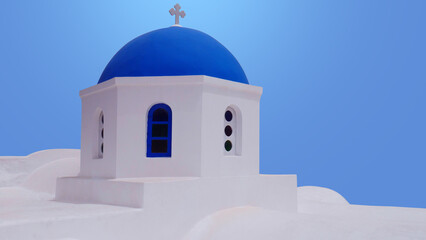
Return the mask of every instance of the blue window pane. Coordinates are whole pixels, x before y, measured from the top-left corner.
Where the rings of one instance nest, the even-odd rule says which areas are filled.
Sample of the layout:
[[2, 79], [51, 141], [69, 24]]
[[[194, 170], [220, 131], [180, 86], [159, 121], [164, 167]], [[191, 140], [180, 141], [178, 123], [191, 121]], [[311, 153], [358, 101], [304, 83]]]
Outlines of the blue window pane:
[[155, 110], [153, 114], [153, 118], [152, 121], [168, 121], [168, 114], [166, 110], [162, 108], [158, 108], [160, 109]]
[[168, 141], [166, 140], [152, 140], [151, 151], [153, 153], [167, 153], [167, 147]]
[[228, 110], [228, 111], [225, 112], [225, 119], [229, 122], [232, 120], [233, 116], [232, 112]]
[[152, 124], [152, 137], [167, 137], [168, 135], [168, 124]]

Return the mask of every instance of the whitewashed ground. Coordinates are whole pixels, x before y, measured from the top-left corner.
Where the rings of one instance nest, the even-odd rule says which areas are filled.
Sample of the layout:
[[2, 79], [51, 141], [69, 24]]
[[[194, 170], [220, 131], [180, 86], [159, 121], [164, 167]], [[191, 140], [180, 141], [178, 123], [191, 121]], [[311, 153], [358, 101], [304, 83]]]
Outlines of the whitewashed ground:
[[27, 156], [0, 156], [0, 187], [12, 186], [17, 185], [21, 183], [36, 169], [50, 162], [61, 159], [66, 158], [70, 158], [79, 159], [80, 155], [80, 150], [76, 149], [50, 149], [36, 152]]
[[[55, 179], [59, 176], [70, 176], [78, 174], [78, 150], [49, 150], [22, 157], [0, 157], [0, 239], [75, 239], [143, 239], [143, 227], [134, 223], [145, 211], [140, 209], [91, 204], [75, 204], [52, 201], [54, 194]], [[298, 213], [286, 213], [247, 206], [223, 210], [206, 217], [193, 226], [186, 234], [184, 240], [207, 239], [225, 239], [239, 240], [260, 239], [264, 240], [273, 239], [400, 239], [426, 239], [426, 209], [350, 205], [341, 195], [329, 189], [317, 187], [298, 187]]]
[[224, 210], [207, 217], [198, 223], [186, 236], [185, 240], [206, 239], [276, 239], [319, 239], [330, 240], [357, 239], [362, 240], [369, 239], [373, 240], [380, 239], [386, 240], [391, 239], [426, 239], [426, 209], [350, 205], [338, 194], [328, 189], [316, 187], [298, 187], [298, 198], [299, 211], [295, 214], [284, 214], [279, 212], [250, 207], [244, 207]]

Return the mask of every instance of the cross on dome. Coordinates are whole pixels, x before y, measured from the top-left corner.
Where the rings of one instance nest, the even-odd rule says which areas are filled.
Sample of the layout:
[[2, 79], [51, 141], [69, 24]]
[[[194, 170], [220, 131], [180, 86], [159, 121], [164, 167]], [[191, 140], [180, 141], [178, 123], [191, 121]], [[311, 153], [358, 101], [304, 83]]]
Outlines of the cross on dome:
[[184, 18], [185, 16], [186, 15], [184, 11], [180, 11], [181, 7], [179, 4], [175, 4], [173, 9], [172, 7], [169, 11], [169, 12], [172, 16], [175, 15], [175, 25], [179, 26], [179, 17], [180, 17]]

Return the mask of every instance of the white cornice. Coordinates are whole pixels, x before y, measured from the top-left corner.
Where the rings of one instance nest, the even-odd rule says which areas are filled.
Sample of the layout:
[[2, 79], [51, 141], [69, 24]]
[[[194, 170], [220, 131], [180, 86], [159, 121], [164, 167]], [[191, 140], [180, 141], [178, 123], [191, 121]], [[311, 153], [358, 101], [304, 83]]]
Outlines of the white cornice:
[[219, 94], [229, 94], [231, 91], [243, 97], [259, 99], [263, 91], [262, 87], [255, 86], [231, 81], [213, 77], [202, 75], [188, 75], [186, 76], [170, 76], [148, 77], [117, 77], [80, 91], [80, 97], [83, 97], [109, 89], [119, 87], [143, 87], [166, 86], [193, 85], [202, 85], [204, 91]]

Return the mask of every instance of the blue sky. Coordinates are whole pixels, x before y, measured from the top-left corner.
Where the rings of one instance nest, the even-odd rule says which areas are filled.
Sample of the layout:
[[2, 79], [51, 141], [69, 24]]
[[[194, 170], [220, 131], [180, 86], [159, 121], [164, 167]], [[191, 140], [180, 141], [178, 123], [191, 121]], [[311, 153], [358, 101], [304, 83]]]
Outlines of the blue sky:
[[[426, 110], [426, 2], [422, 0], [398, 1], [387, 0], [259, 1], [194, 1], [184, 0], [179, 2], [187, 16], [180, 22], [183, 26], [198, 29], [214, 37], [228, 48], [237, 58], [245, 71], [250, 83], [264, 88], [261, 104], [261, 173], [298, 174], [298, 185], [312, 185], [328, 187], [340, 193], [353, 204], [419, 207], [426, 208]], [[80, 148], [80, 100], [78, 94], [80, 90], [96, 84], [103, 69], [111, 58], [125, 43], [148, 31], [172, 25], [175, 19], [167, 11], [177, 2], [173, 1], [110, 1], [54, 0], [26, 1], [19, 0], [0, 2], [0, 111], [0, 155], [25, 155], [40, 150], [52, 148]]]

